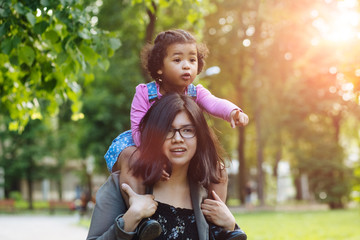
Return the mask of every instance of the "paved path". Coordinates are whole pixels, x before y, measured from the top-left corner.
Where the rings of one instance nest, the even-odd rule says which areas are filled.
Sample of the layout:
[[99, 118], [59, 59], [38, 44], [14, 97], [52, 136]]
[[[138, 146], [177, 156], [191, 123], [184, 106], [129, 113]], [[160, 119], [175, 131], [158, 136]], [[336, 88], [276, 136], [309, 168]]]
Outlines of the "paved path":
[[0, 215], [0, 240], [20, 240], [24, 239], [29, 240], [85, 240], [87, 236], [88, 229], [84, 227], [78, 226], [79, 218], [77, 215], [72, 216], [56, 216], [58, 215], [51, 216], [17, 215]]

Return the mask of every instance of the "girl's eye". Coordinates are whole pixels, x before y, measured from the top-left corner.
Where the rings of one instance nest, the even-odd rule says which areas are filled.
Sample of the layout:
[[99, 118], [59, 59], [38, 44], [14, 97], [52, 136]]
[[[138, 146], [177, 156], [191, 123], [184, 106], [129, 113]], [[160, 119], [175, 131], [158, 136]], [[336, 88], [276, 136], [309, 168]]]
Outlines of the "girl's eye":
[[194, 62], [198, 61], [196, 60], [198, 59], [192, 59], [189, 61]]
[[174, 59], [175, 62], [180, 62], [182, 60], [178, 59]]

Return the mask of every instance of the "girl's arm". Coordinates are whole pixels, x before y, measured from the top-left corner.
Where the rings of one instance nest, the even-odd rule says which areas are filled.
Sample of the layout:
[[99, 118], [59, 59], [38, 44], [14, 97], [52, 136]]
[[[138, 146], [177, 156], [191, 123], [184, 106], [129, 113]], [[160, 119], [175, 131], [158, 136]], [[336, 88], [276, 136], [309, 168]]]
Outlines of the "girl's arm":
[[205, 88], [200, 84], [196, 85], [197, 95], [196, 101], [199, 106], [207, 112], [212, 115], [223, 119], [231, 123], [231, 125], [233, 128], [237, 126], [244, 126], [248, 124], [248, 116], [237, 106], [231, 102], [227, 100], [216, 97], [212, 95], [210, 91]]
[[143, 117], [151, 106], [149, 101], [148, 98], [148, 92], [146, 84], [140, 84], [136, 87], [136, 91], [132, 102], [130, 115], [131, 125], [132, 134], [134, 142], [137, 146], [141, 145], [140, 144], [140, 136], [139, 125]]
[[217, 117], [221, 118], [229, 122], [231, 121], [230, 117], [232, 111], [236, 109], [242, 110], [237, 106], [231, 102], [225, 99], [218, 98], [211, 94], [211, 92], [205, 88], [200, 84], [199, 83], [196, 87], [197, 91], [197, 96], [196, 101], [200, 107], [210, 114]]

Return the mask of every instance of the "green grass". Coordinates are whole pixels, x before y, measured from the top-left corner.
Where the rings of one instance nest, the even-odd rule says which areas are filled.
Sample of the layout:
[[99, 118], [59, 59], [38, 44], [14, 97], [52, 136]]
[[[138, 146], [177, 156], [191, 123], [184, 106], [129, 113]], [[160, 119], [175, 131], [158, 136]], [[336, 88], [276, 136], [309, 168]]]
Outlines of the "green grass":
[[[261, 212], [233, 213], [239, 226], [248, 234], [248, 240], [360, 240], [360, 209], [354, 209], [352, 210], [331, 210], [300, 212]], [[89, 227], [90, 223], [90, 220], [86, 219], [79, 224], [85, 227]]]
[[344, 210], [300, 212], [264, 212], [242, 213], [236, 213], [234, 214], [239, 225], [247, 234], [249, 240], [295, 240], [299, 239], [304, 240], [360, 240], [360, 211], [358, 210]]

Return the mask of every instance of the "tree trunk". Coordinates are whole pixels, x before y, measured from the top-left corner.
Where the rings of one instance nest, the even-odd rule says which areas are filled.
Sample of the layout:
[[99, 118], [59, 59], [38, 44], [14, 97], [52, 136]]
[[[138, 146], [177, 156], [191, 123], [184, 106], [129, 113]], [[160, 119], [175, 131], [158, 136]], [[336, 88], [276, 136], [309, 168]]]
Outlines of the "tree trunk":
[[28, 202], [29, 206], [28, 208], [29, 210], [33, 210], [33, 178], [32, 174], [33, 170], [33, 160], [31, 159], [29, 160], [30, 164], [29, 168], [27, 168], [27, 176], [26, 176], [28, 188]]
[[[259, 91], [259, 87], [258, 80], [261, 71], [259, 70], [257, 49], [256, 47], [261, 38], [260, 34], [261, 32], [261, 19], [257, 17], [255, 24], [255, 28], [256, 30], [254, 34], [253, 39], [252, 57], [254, 61], [252, 68], [253, 75], [252, 84], [253, 91], [252, 98], [254, 113], [255, 126], [256, 130], [257, 146], [257, 192], [259, 201], [261, 206], [265, 206], [264, 185], [265, 184], [264, 177], [264, 173], [262, 168], [263, 166], [264, 158], [263, 154], [264, 149], [264, 145], [262, 133], [261, 116], [261, 102], [259, 102], [259, 98], [257, 96]], [[261, 2], [260, 0], [257, 0], [253, 2], [258, 15], [260, 10]]]
[[[146, 28], [145, 44], [146, 43], [151, 43], [153, 38], [155, 29], [156, 21], [157, 7], [155, 2], [153, 1], [152, 0], [152, 5], [154, 10], [152, 11], [149, 9], [147, 9], [147, 14], [149, 18], [149, 23]], [[145, 82], [149, 82], [152, 81], [152, 80], [146, 70], [142, 67], [141, 68], [142, 74], [145, 80]]]
[[239, 198], [242, 204], [245, 204], [245, 200], [246, 192], [245, 192], [247, 180], [246, 171], [246, 165], [244, 153], [245, 141], [245, 128], [241, 127], [238, 131], [238, 154], [239, 166], [238, 170], [239, 180], [239, 190], [238, 188], [239, 194]]
[[60, 173], [60, 176], [57, 178], [56, 183], [58, 191], [58, 197], [60, 201], [63, 199], [62, 188], [62, 178]]
[[261, 124], [260, 110], [256, 108], [255, 113], [255, 119], [257, 142], [257, 192], [259, 201], [261, 206], [265, 206], [264, 186], [264, 175], [263, 168], [262, 168], [264, 160], [263, 153], [264, 146], [262, 137]]
[[301, 174], [299, 171], [299, 174], [296, 174], [294, 181], [296, 193], [296, 197], [295, 195], [296, 200], [303, 200], [302, 187], [301, 178]]

